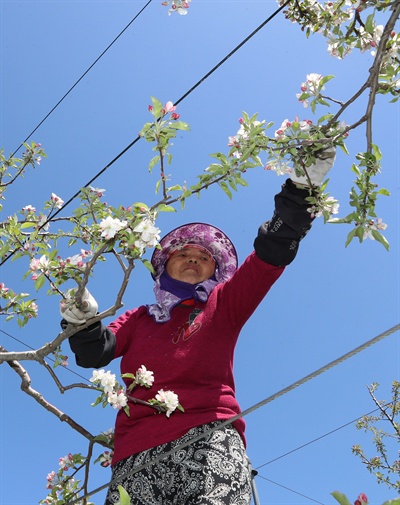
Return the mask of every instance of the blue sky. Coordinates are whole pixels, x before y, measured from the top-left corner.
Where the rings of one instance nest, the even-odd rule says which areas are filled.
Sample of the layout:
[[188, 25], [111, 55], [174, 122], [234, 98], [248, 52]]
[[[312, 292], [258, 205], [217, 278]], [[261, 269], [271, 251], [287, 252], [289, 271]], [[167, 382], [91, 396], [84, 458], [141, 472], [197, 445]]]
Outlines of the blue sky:
[[[237, 349], [235, 367], [238, 399], [245, 410], [399, 323], [399, 214], [400, 118], [398, 104], [389, 104], [388, 97], [378, 95], [374, 121], [374, 137], [384, 156], [377, 183], [392, 193], [378, 202], [377, 213], [388, 226], [385, 235], [391, 244], [390, 253], [374, 241], [343, 247], [349, 230], [345, 225], [324, 225], [319, 219], [302, 243], [297, 259], [285, 272], [243, 330]], [[175, 102], [276, 9], [276, 2], [247, 0], [227, 1], [193, 0], [187, 16], [169, 16], [158, 0], [151, 4], [31, 137], [42, 144], [49, 156], [35, 171], [31, 170], [6, 195], [4, 217], [29, 204], [38, 208], [54, 192], [66, 201], [127, 146], [137, 135], [143, 124], [151, 119], [147, 109], [151, 96]], [[381, 384], [377, 397], [389, 400], [391, 382], [400, 376], [399, 332], [247, 416], [248, 453], [255, 468], [260, 467], [257, 483], [261, 505], [333, 505], [332, 490], [341, 490], [352, 501], [363, 491], [374, 505], [394, 497], [394, 493], [379, 485], [350, 450], [358, 442], [372, 455], [370, 436], [356, 430], [352, 421], [375, 408], [365, 387], [375, 381]], [[299, 28], [278, 15], [177, 107], [182, 119], [190, 124], [192, 132], [184, 132], [174, 141], [172, 175], [175, 183], [190, 182], [211, 162], [210, 153], [227, 150], [227, 137], [236, 133], [242, 110], [279, 125], [286, 118], [312, 118], [311, 112], [298, 103], [295, 96], [307, 73], [334, 74], [326, 93], [346, 101], [366, 78], [373, 57], [355, 53], [341, 62], [330, 57], [324, 39], [317, 35], [307, 40]], [[1, 1], [0, 145], [12, 153], [146, 2], [142, 1]], [[85, 441], [19, 390], [19, 377], [6, 365], [0, 366], [0, 504], [5, 505], [33, 505], [46, 496], [46, 474], [58, 468], [58, 458], [70, 452], [86, 452]], [[211, 188], [198, 199], [188, 200], [185, 211], [160, 216], [158, 223], [163, 232], [186, 222], [203, 220], [221, 228], [234, 240], [241, 262], [251, 250], [258, 226], [273, 214], [273, 198], [284, 179], [260, 169], [248, 173], [249, 188], [241, 188], [231, 202], [219, 188]], [[156, 174], [149, 175], [147, 168], [152, 153], [150, 145], [140, 141], [93, 184], [106, 190], [106, 202], [116, 205], [142, 201], [153, 204]], [[39, 364], [24, 362], [35, 388], [94, 433], [109, 429], [114, 423], [114, 410], [90, 407], [94, 398], [88, 391], [70, 391], [61, 396]], [[38, 292], [39, 317], [21, 331], [16, 324], [0, 322], [0, 344], [10, 350], [27, 350], [7, 333], [35, 348], [55, 337], [59, 330], [58, 299]], [[340, 215], [348, 214], [348, 194], [354, 175], [349, 169], [356, 153], [365, 148], [365, 132], [356, 130], [348, 139], [349, 157], [339, 152], [331, 175], [330, 192], [341, 202]], [[113, 264], [100, 265], [88, 287], [104, 309], [111, 305], [119, 279]], [[153, 300], [152, 285], [148, 271], [139, 263], [124, 301], [127, 309]], [[22, 262], [7, 262], [0, 270], [0, 279], [16, 291], [34, 292], [33, 283], [21, 279], [29, 264]], [[91, 489], [106, 483], [110, 476], [108, 469], [93, 467]], [[366, 102], [362, 99], [346, 116], [347, 123], [361, 115]], [[64, 385], [81, 380], [66, 370], [59, 370]], [[71, 370], [89, 378], [91, 373], [75, 366], [67, 346]], [[95, 505], [103, 504], [104, 492], [92, 497]], [[109, 368], [118, 374], [118, 362]]]

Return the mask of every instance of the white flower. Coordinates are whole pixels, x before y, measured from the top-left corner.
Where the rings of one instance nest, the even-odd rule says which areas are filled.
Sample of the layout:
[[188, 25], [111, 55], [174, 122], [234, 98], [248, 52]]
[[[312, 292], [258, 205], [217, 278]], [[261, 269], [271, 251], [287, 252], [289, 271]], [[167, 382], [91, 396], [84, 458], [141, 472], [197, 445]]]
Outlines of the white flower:
[[140, 234], [140, 240], [135, 242], [135, 246], [139, 248], [139, 249], [143, 247], [142, 241], [147, 247], [155, 247], [160, 239], [160, 229], [154, 226], [153, 220], [148, 219], [144, 219], [132, 230], [135, 232]]
[[105, 372], [105, 369], [99, 370], [94, 370], [92, 376], [89, 380], [93, 383], [97, 383], [103, 388], [105, 393], [109, 393], [113, 391], [116, 383], [116, 376], [109, 371]]
[[45, 230], [46, 231], [49, 229], [50, 225], [47, 221], [47, 218], [44, 214], [40, 215], [38, 222], [38, 226], [41, 230]]
[[384, 230], [387, 228], [387, 224], [383, 223], [383, 222], [381, 218], [377, 218], [375, 222], [373, 221], [367, 224], [364, 230], [363, 239], [364, 241], [366, 238], [370, 238], [371, 240], [375, 240], [375, 239], [372, 233], [372, 230]]
[[143, 365], [137, 370], [136, 377], [136, 382], [140, 385], [148, 387], [151, 387], [154, 381], [154, 379], [153, 372], [146, 369], [147, 368]]
[[65, 470], [69, 467], [72, 466], [73, 466], [73, 461], [72, 456], [69, 452], [69, 454], [63, 457], [64, 458], [59, 458], [59, 466]]
[[127, 221], [122, 221], [118, 219], [115, 219], [109, 216], [100, 222], [100, 227], [103, 231], [102, 230], [101, 236], [105, 238], [106, 240], [110, 239], [114, 237], [116, 233], [127, 226]]
[[375, 223], [377, 229], [381, 230], [385, 230], [387, 228], [387, 224], [383, 223], [382, 219], [378, 217]]
[[127, 398], [125, 394], [124, 394], [122, 390], [119, 391], [114, 393], [108, 393], [108, 396], [107, 401], [112, 405], [114, 409], [120, 409], [126, 406], [127, 404]]
[[40, 259], [33, 258], [30, 263], [29, 267], [31, 271], [45, 271], [47, 270], [49, 265], [49, 261], [47, 257], [45, 255], [41, 255]]
[[155, 397], [157, 401], [158, 401], [166, 408], [167, 408], [166, 416], [169, 417], [171, 413], [175, 411], [179, 404], [178, 395], [177, 395], [172, 391], [164, 391], [162, 388]]
[[106, 190], [102, 188], [97, 188], [90, 186], [89, 187], [89, 188], [91, 192], [96, 193], [97, 197], [99, 197], [99, 198], [103, 195]]
[[34, 208], [32, 205], [28, 205], [24, 207], [23, 206], [22, 211], [25, 212], [32, 213], [36, 212], [35, 206]]
[[52, 200], [57, 208], [61, 208], [63, 206], [64, 202], [61, 198], [56, 195], [57, 194], [52, 193], [51, 198], [51, 202]]
[[278, 159], [279, 160], [273, 160], [268, 163], [265, 167], [265, 170], [268, 170], [275, 171], [278, 176], [289, 174], [292, 172], [292, 168], [288, 165], [286, 161]]

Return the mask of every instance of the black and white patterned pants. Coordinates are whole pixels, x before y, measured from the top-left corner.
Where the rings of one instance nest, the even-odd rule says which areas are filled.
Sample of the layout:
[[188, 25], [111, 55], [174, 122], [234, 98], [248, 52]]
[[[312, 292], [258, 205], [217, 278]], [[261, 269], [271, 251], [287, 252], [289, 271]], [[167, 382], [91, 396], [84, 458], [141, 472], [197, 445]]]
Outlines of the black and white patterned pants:
[[110, 486], [105, 505], [113, 505], [119, 501], [118, 485], [122, 486], [130, 496], [132, 505], [249, 505], [251, 501], [251, 483], [250, 466], [241, 437], [230, 424], [217, 429], [196, 442], [178, 450], [160, 461], [136, 472], [135, 469], [142, 466], [215, 427], [221, 423], [213, 422], [192, 429], [184, 436], [172, 442], [158, 446], [127, 458], [115, 464], [113, 468], [112, 480], [122, 478]]

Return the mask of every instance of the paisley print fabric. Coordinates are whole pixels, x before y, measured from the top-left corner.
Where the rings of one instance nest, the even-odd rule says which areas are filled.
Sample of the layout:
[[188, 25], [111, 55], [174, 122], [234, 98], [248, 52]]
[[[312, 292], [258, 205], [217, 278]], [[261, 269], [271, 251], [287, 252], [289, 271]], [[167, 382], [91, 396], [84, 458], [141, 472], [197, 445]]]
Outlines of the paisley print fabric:
[[[218, 421], [191, 429], [186, 435], [172, 442], [164, 444], [124, 459], [115, 464], [113, 468], [112, 479], [118, 481], [110, 486], [105, 505], [112, 505], [118, 502], [119, 496], [117, 486], [121, 485], [129, 494], [132, 505], [249, 505], [251, 501], [251, 485], [250, 466], [242, 440], [235, 428], [229, 425], [216, 429], [202, 438], [182, 448], [180, 446], [218, 426]], [[153, 464], [149, 462], [171, 451], [175, 452]], [[134, 470], [144, 465], [148, 466], [138, 471]]]

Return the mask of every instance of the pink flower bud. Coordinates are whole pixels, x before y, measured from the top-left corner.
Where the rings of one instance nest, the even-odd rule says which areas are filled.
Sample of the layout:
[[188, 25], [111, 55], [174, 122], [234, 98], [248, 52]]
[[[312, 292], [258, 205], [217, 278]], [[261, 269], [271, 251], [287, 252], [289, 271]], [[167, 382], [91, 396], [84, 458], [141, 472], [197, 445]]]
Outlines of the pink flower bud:
[[151, 111], [149, 112], [153, 111], [153, 106], [151, 105], [148, 106], [148, 111]]

